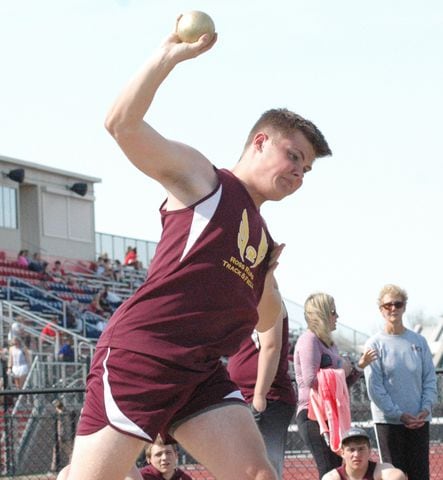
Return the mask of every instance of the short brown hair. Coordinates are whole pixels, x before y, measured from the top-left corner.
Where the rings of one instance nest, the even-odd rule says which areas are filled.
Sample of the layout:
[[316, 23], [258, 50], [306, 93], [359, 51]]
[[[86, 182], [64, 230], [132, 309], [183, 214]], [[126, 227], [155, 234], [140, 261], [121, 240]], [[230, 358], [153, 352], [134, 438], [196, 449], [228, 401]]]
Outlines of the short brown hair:
[[288, 137], [296, 131], [302, 132], [306, 138], [311, 144], [315, 152], [316, 158], [333, 155], [326, 140], [321, 132], [312, 122], [293, 112], [285, 108], [278, 108], [269, 110], [263, 113], [252, 128], [245, 143], [245, 148], [251, 144], [256, 133], [266, 128], [272, 129], [286, 137]]
[[[160, 435], [158, 435], [155, 441], [151, 443], [148, 443], [145, 449], [145, 454], [147, 459], [150, 459], [152, 454], [152, 447], [155, 445], [163, 447], [163, 446], [168, 445], [169, 445], [169, 443], [167, 444], [164, 442]], [[175, 444], [170, 444], [175, 452], [177, 452], [177, 448], [176, 448]]]

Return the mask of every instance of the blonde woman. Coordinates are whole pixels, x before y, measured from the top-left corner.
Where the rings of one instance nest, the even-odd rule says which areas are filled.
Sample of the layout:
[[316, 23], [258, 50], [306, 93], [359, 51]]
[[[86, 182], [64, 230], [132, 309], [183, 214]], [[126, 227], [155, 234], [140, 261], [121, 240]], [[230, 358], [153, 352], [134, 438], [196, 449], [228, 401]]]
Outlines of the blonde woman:
[[307, 324], [307, 330], [301, 335], [297, 341], [294, 353], [294, 364], [296, 380], [298, 391], [298, 405], [296, 418], [299, 432], [304, 442], [311, 452], [317, 465], [320, 478], [329, 471], [340, 466], [342, 462], [342, 458], [331, 450], [320, 433], [319, 423], [308, 418], [309, 397], [311, 388], [316, 390], [318, 386], [317, 379], [317, 372], [323, 368], [344, 369], [348, 385], [354, 383], [362, 374], [362, 369], [375, 358], [375, 352], [371, 350], [366, 351], [359, 360], [355, 369], [348, 360], [341, 357], [331, 335], [332, 331], [336, 329], [338, 315], [333, 297], [325, 293], [316, 293], [309, 296], [305, 302], [304, 313]]
[[17, 389], [21, 389], [23, 386], [30, 368], [31, 362], [31, 356], [29, 350], [23, 345], [22, 340], [18, 337], [13, 337], [11, 343], [9, 350], [8, 363], [8, 373], [12, 374], [14, 383]]

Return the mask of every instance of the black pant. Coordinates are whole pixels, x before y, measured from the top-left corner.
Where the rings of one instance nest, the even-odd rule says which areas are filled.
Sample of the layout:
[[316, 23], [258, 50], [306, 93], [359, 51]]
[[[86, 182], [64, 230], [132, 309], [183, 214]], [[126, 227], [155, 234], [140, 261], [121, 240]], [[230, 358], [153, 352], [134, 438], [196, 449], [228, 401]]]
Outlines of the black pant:
[[391, 463], [408, 475], [408, 480], [429, 480], [430, 475], [429, 468], [429, 422], [426, 422], [424, 426], [418, 429], [408, 429], [404, 425], [375, 423], [375, 430], [381, 461]]
[[342, 465], [342, 458], [333, 452], [320, 434], [320, 430], [318, 422], [308, 419], [307, 410], [302, 410], [297, 416], [296, 421], [300, 435], [304, 442], [311, 452], [318, 468], [320, 478], [329, 471]]
[[279, 400], [271, 401], [268, 400], [266, 409], [262, 412], [258, 412], [252, 409], [256, 422], [263, 437], [269, 459], [276, 470], [279, 479], [283, 479], [283, 473], [284, 459], [287, 436], [288, 428], [294, 413], [295, 407]]

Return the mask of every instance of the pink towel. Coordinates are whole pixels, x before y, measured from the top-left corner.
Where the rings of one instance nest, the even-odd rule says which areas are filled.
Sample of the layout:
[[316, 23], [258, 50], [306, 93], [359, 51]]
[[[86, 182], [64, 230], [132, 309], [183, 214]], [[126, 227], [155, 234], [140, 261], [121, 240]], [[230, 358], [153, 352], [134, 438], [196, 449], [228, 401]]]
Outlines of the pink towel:
[[310, 400], [308, 410], [308, 418], [317, 421], [320, 427], [320, 433], [327, 438], [329, 437], [329, 444], [332, 451], [337, 452], [340, 447], [341, 436], [351, 427], [350, 403], [349, 394], [346, 382], [345, 373], [343, 369], [320, 369], [317, 374], [318, 386], [317, 392], [311, 388], [310, 393]]

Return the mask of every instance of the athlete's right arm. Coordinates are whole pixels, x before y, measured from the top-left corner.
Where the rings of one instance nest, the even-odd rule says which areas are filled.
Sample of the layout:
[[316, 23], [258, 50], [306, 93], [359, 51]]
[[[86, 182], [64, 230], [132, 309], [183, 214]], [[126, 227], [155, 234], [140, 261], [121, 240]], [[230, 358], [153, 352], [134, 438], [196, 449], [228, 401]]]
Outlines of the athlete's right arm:
[[182, 43], [176, 34], [172, 33], [150, 59], [125, 87], [107, 115], [105, 126], [134, 165], [147, 175], [161, 183], [177, 202], [178, 206], [190, 204], [213, 190], [218, 182], [211, 162], [198, 151], [186, 145], [166, 139], [143, 119], [154, 98], [156, 92], [168, 75], [178, 63], [198, 56], [210, 49], [216, 41], [216, 36], [211, 39], [205, 34], [195, 43]]

